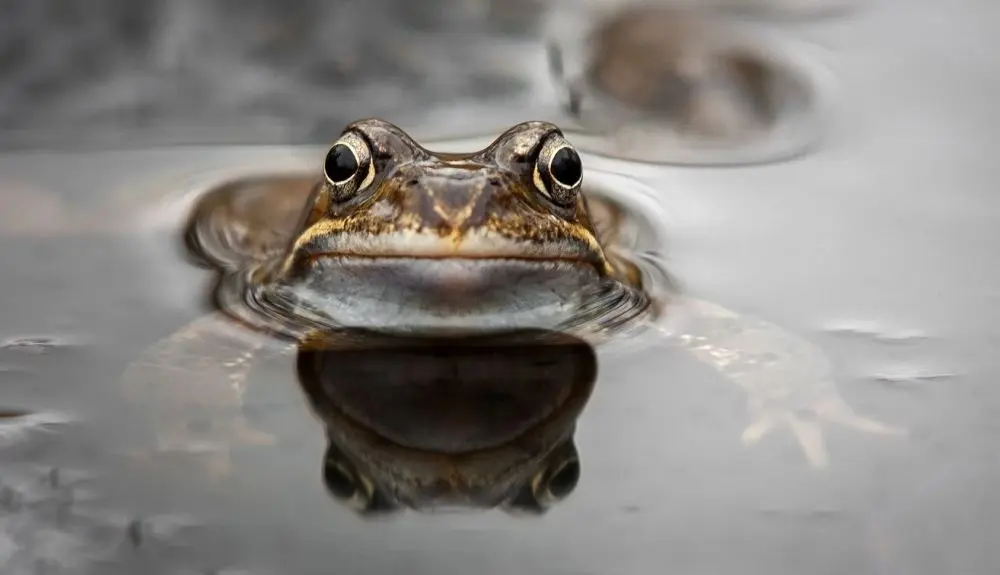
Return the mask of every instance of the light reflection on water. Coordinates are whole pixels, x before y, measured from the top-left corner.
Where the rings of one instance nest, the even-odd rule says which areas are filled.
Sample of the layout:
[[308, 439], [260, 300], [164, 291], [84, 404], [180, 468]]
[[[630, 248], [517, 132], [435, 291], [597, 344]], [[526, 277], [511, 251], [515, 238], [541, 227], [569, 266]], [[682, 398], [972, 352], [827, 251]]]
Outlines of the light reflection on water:
[[[527, 534], [544, 530], [546, 544], [558, 547], [583, 536], [599, 550], [597, 535], [581, 527], [595, 513], [641, 530], [679, 512], [693, 532], [672, 531], [674, 539], [718, 540], [717, 525], [734, 517], [708, 514], [685, 501], [685, 492], [715, 497], [728, 492], [724, 509], [745, 511], [761, 492], [779, 511], [760, 521], [753, 515], [735, 519], [741, 532], [768, 522], [784, 537], [793, 536], [774, 523], [799, 521], [798, 509], [826, 506], [834, 511], [804, 528], [813, 533], [831, 530], [853, 512], [822, 487], [845, 475], [844, 459], [874, 457], [906, 444], [897, 438], [867, 434], [899, 431], [865, 417], [864, 400], [844, 400], [845, 388], [831, 378], [829, 359], [816, 345], [782, 328], [692, 297], [664, 280], [674, 298], [665, 322], [616, 350], [625, 337], [597, 347], [601, 375], [576, 437], [583, 466], [578, 487], [538, 527], [510, 524], [492, 514], [450, 519], [392, 519], [396, 526], [359, 526], [350, 512], [330, 500], [318, 468], [329, 445], [295, 385], [281, 386], [295, 379], [287, 348], [268, 344], [239, 405], [227, 391], [246, 345], [262, 343], [243, 328], [208, 316], [199, 337], [179, 336], [185, 347], [171, 347], [157, 371], [145, 371], [147, 394], [122, 410], [97, 409], [105, 434], [89, 448], [125, 452], [126, 458], [102, 456], [102, 469], [119, 477], [101, 479], [112, 493], [121, 491], [133, 497], [109, 528], [118, 541], [128, 541], [132, 514], [155, 526], [160, 513], [177, 511], [209, 524], [213, 549], [191, 543], [181, 555], [185, 562], [206, 563], [209, 557], [240, 557], [253, 564], [270, 565], [276, 550], [264, 544], [255, 552], [245, 548], [249, 541], [264, 542], [274, 528], [299, 534], [300, 566], [320, 565], [329, 552], [316, 538], [336, 537], [353, 543], [337, 550], [348, 555], [384, 536], [432, 546], [458, 529], [473, 556], [489, 556], [497, 544], [523, 549], [527, 561], [545, 561], [548, 556]], [[175, 246], [179, 230], [153, 229], [142, 239], [134, 229], [94, 236], [79, 235], [75, 253], [59, 252], [35, 264], [20, 260], [26, 280], [43, 269], [71, 272], [76, 285], [103, 286], [106, 268], [92, 265], [100, 252], [139, 277], [152, 265], [162, 277], [183, 278], [168, 286], [145, 285], [145, 305], [116, 319], [101, 312], [136, 294], [123, 271], [105, 296], [107, 308], [98, 305], [87, 325], [105, 329], [101, 346], [121, 348], [100, 372], [80, 372], [78, 362], [55, 362], [52, 354], [20, 360], [30, 373], [46, 362], [61, 374], [53, 380], [102, 382], [85, 389], [93, 402], [120, 401], [119, 367], [135, 359], [147, 344], [203, 313], [192, 298], [182, 315], [157, 301], [156, 294], [183, 288], [194, 294], [211, 284], [173, 248], [152, 252], [134, 246]], [[663, 272], [664, 221], [678, 219], [678, 213], [666, 214], [656, 194], [686, 195], [682, 188], [652, 187], [597, 168], [591, 180], [610, 198], [618, 199], [629, 217], [628, 244], [637, 262], [644, 253]], [[146, 546], [169, 545], [172, 536], [146, 537]], [[683, 206], [710, 200], [694, 194], [672, 205]], [[64, 246], [67, 238], [35, 238], [33, 248], [48, 241]], [[74, 530], [87, 546], [98, 531]], [[176, 426], [159, 436], [149, 434], [163, 423]], [[728, 480], [738, 468], [747, 480], [736, 484]], [[116, 548], [116, 562], [125, 566], [124, 546]], [[668, 478], [677, 488], [669, 493], [661, 491]], [[230, 453], [233, 437], [247, 442]], [[686, 240], [683, 226], [670, 239]], [[829, 475], [809, 475], [810, 465]], [[171, 560], [159, 557], [160, 566], [166, 570]], [[278, 502], [287, 502], [288, 510], [274, 509]], [[632, 470], [624, 480], [617, 468]], [[619, 491], [623, 480], [634, 488]], [[849, 425], [846, 432], [829, 423]]]
[[[105, 415], [102, 425], [112, 431], [102, 449], [123, 451], [106, 466], [120, 475], [138, 501], [158, 501], [162, 512], [177, 508], [213, 525], [215, 537], [254, 540], [266, 525], [282, 525], [291, 530], [353, 531], [357, 525], [338, 513], [316, 467], [325, 457], [324, 432], [305, 408], [295, 386], [284, 388], [276, 384], [294, 379], [287, 345], [267, 341], [217, 316], [206, 316], [140, 356], [124, 389], [132, 419]], [[720, 374], [719, 383], [735, 383], [746, 396], [734, 400], [733, 421], [719, 427], [720, 450], [739, 460], [759, 451], [733, 452], [732, 442], [741, 436], [748, 444], [773, 436], [798, 439], [800, 454], [781, 465], [794, 469], [829, 466], [830, 455], [825, 440], [826, 423], [842, 423], [869, 432], [893, 432], [891, 427], [854, 415], [830, 380], [823, 352], [784, 329], [737, 314], [713, 304], [683, 297], [668, 277], [661, 248], [666, 244], [662, 222], [668, 219], [656, 199], [656, 190], [632, 179], [595, 169], [589, 176], [594, 190], [623, 212], [622, 247], [670, 301], [664, 323], [642, 323], [648, 329], [632, 337], [612, 337], [597, 348], [604, 377], [597, 387], [659, 398], [661, 408], [681, 399], [679, 391], [692, 388], [683, 381], [704, 379], [671, 350], [686, 350]], [[583, 467], [579, 487], [561, 506], [584, 513], [602, 499], [592, 492], [595, 485], [614, 486], [615, 482], [599, 464], [589, 473], [589, 454], [608, 457], [607, 439], [623, 432], [621, 427], [602, 439], [589, 434], [591, 447], [581, 444]], [[313, 500], [310, 515], [250, 514], [258, 524], [254, 529], [227, 523], [242, 514], [229, 508], [246, 498], [285, 498], [292, 485], [303, 491], [301, 501]], [[221, 254], [239, 247], [247, 227], [222, 208], [223, 220], [213, 220], [218, 245], [202, 252]], [[133, 260], [139, 270], [153, 263], [179, 270], [190, 265], [182, 259]], [[639, 418], [663, 427], [663, 433], [679, 433], [684, 429], [652, 412]], [[223, 186], [223, 197], [238, 207], [241, 189], [250, 195], [264, 188]], [[507, 526], [491, 515], [472, 522], [516, 538]], [[582, 422], [628, 421], [627, 414], [605, 415], [584, 415]], [[250, 364], [244, 352], [253, 346], [263, 348], [261, 363]], [[363, 492], [374, 502], [375, 491], [364, 488], [345, 497], [349, 509]], [[104, 393], [119, 394], [118, 373], [110, 373]], [[157, 230], [159, 242], [178, 242], [177, 229], [166, 235]], [[128, 541], [130, 521], [119, 521], [118, 532]], [[122, 361], [134, 361], [142, 346], [132, 346], [134, 353], [122, 353]], [[637, 446], [638, 450], [662, 451], [663, 445]], [[467, 142], [451, 142], [442, 148], [466, 147]], [[119, 244], [123, 236], [112, 235], [103, 241]], [[213, 503], [200, 509], [194, 503], [207, 498]], [[425, 538], [436, 532], [420, 523]], [[167, 500], [150, 487], [166, 488]], [[239, 261], [238, 250], [229, 252], [232, 261]], [[215, 552], [236, 552], [225, 545]], [[463, 525], [462, 519], [442, 525]], [[333, 492], [346, 494], [342, 484]], [[302, 559], [304, 566], [318, 559]], [[247, 379], [232, 378], [242, 372]]]

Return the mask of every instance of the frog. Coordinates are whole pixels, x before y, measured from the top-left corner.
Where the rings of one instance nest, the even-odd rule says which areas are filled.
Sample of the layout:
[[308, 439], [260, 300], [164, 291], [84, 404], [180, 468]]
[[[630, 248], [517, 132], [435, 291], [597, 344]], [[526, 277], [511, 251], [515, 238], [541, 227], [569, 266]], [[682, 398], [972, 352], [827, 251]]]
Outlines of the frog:
[[[270, 358], [288, 358], [317, 329], [351, 345], [430, 330], [442, 337], [459, 337], [478, 330], [555, 329], [584, 339], [606, 354], [624, 340], [679, 347], [748, 394], [749, 421], [739, 440], [750, 447], [780, 429], [794, 435], [810, 467], [823, 468], [830, 464], [822, 426], [833, 423], [881, 436], [906, 436], [906, 430], [856, 413], [838, 393], [826, 353], [805, 338], [769, 322], [672, 289], [663, 270], [638, 253], [627, 194], [619, 194], [611, 174], [584, 168], [582, 157], [559, 126], [535, 120], [514, 125], [478, 152], [432, 152], [386, 120], [366, 119], [347, 126], [312, 173], [262, 175], [227, 181], [201, 196], [190, 212], [183, 236], [196, 262], [217, 272], [213, 310], [149, 346], [125, 370], [120, 382], [126, 396], [138, 406], [150, 407], [156, 446], [142, 455], [149, 460], [165, 452], [198, 453], [213, 478], [231, 474], [231, 451], [237, 446], [274, 445], [275, 435], [256, 428], [243, 411], [247, 384], [256, 366]], [[265, 313], [247, 313], [246, 301], [260, 302]]]
[[[184, 237], [197, 261], [218, 268], [222, 279], [215, 293], [219, 311], [199, 319], [146, 350], [126, 371], [122, 381], [127, 395], [137, 403], [156, 407], [157, 451], [228, 451], [229, 443], [273, 444], [273, 438], [252, 428], [238, 410], [254, 360], [290, 351], [319, 332], [358, 345], [385, 337], [455, 337], [533, 329], [555, 329], [571, 332], [612, 331], [644, 315], [657, 315], [663, 304], [644, 292], [639, 268], [624, 258], [612, 258], [599, 240], [594, 209], [580, 192], [583, 162], [555, 124], [529, 121], [512, 127], [484, 149], [472, 154], [436, 154], [422, 147], [400, 128], [383, 120], [367, 119], [349, 125], [327, 153], [319, 183], [304, 176], [238, 182], [221, 187], [193, 209]], [[277, 303], [258, 314], [242, 303], [246, 299]], [[176, 386], [178, 368], [197, 375], [193, 384]], [[221, 456], [210, 475], [228, 474], [229, 458]], [[272, 336], [272, 340], [255, 338], [257, 332]], [[595, 315], [591, 304], [604, 301]]]

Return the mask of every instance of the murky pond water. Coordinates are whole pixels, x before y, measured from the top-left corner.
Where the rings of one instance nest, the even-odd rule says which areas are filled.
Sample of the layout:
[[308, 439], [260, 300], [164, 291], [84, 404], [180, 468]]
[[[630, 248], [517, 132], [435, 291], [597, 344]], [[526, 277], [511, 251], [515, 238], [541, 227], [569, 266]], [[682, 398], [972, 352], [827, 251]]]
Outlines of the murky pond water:
[[[734, 148], [698, 149], [663, 141], [657, 166], [634, 152], [656, 152], [655, 145], [600, 149], [613, 139], [579, 131], [587, 117], [565, 118], [567, 138], [582, 148], [588, 191], [622, 213], [624, 252], [644, 269], [669, 304], [640, 331], [594, 341], [546, 332], [521, 334], [531, 345], [505, 338], [470, 338], [459, 344], [313, 339], [299, 349], [212, 314], [214, 301], [249, 323], [268, 317], [244, 306], [244, 291], [227, 291], [208, 262], [224, 260], [253, 222], [252, 200], [278, 184], [300, 190], [319, 170], [327, 146], [216, 146], [81, 152], [13, 151], [0, 156], [0, 287], [0, 563], [7, 573], [358, 573], [432, 572], [635, 573], [992, 573], [999, 564], [1000, 502], [991, 488], [1000, 478], [996, 345], [1000, 298], [992, 255], [1000, 204], [994, 194], [996, 61], [987, 32], [990, 9], [970, 1], [953, 8], [927, 3], [886, 4], [841, 25], [835, 114], [820, 146], [790, 162], [720, 168]], [[420, 141], [436, 151], [472, 151], [486, 144], [514, 112], [496, 105], [497, 113], [477, 124], [478, 139]], [[197, 242], [183, 232], [194, 207], [222, 216]]]

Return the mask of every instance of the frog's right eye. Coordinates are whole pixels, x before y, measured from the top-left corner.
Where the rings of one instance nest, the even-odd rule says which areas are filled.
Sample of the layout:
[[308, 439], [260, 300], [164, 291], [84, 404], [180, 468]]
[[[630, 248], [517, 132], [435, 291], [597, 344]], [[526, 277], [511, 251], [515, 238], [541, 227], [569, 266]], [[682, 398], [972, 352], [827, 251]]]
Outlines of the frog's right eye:
[[375, 174], [371, 151], [367, 142], [362, 136], [355, 132], [347, 132], [331, 147], [326, 156], [324, 167], [324, 173], [333, 201], [338, 202], [347, 201], [371, 185]]

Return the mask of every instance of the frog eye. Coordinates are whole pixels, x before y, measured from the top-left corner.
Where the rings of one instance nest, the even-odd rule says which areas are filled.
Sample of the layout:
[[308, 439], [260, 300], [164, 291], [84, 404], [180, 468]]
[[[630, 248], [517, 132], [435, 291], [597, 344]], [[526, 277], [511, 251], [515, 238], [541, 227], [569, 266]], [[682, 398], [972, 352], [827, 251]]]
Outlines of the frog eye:
[[552, 133], [542, 145], [537, 156], [533, 177], [536, 188], [543, 194], [558, 204], [566, 206], [572, 205], [575, 200], [580, 188], [583, 173], [582, 162], [579, 155], [573, 147], [558, 133]]
[[355, 132], [347, 132], [331, 147], [326, 156], [324, 167], [324, 173], [333, 201], [342, 202], [348, 200], [367, 188], [372, 183], [375, 174], [371, 151], [365, 139]]

